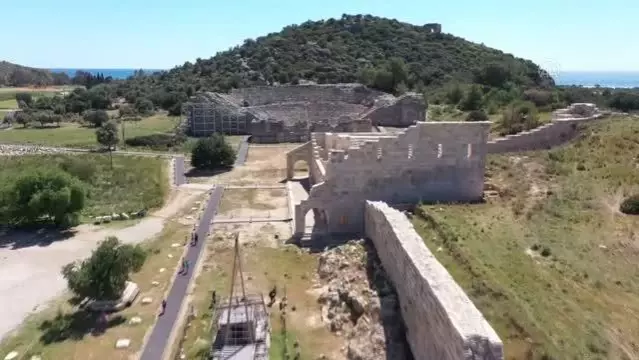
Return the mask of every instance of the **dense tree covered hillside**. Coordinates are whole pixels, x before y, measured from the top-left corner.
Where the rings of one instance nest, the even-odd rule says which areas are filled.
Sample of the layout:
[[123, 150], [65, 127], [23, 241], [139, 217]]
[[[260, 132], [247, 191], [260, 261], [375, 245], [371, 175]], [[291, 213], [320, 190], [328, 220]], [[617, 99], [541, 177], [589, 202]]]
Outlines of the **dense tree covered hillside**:
[[58, 73], [53, 73], [47, 70], [27, 67], [11, 63], [4, 61], [0, 61], [0, 86], [37, 86], [60, 85], [68, 84], [70, 82], [69, 78], [66, 74]]
[[279, 83], [296, 83], [303, 79], [320, 83], [359, 82], [391, 92], [409, 89], [421, 90], [439, 87], [448, 83], [476, 83], [491, 87], [507, 87], [511, 85], [523, 88], [553, 86], [554, 82], [546, 72], [530, 61], [444, 33], [434, 34], [425, 27], [367, 15], [343, 15], [341, 19], [333, 19], [306, 22], [300, 25], [291, 25], [276, 33], [254, 39], [246, 39], [243, 44], [205, 60], [201, 59], [152, 76], [136, 76], [119, 86], [118, 93], [133, 102], [140, 96], [150, 97], [156, 105], [169, 109], [199, 90], [227, 91], [231, 88]]

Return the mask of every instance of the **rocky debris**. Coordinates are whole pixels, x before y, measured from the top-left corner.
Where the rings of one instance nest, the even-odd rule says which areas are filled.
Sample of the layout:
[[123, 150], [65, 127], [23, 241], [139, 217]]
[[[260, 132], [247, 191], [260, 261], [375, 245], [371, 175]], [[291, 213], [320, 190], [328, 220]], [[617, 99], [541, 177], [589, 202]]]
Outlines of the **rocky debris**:
[[19, 156], [26, 155], [45, 154], [49, 154], [64, 153], [69, 151], [66, 149], [41, 146], [33, 145], [34, 146], [24, 145], [16, 145], [0, 144], [0, 156]]
[[353, 241], [325, 252], [320, 256], [318, 271], [319, 276], [324, 285], [318, 301], [322, 306], [322, 316], [331, 331], [347, 339], [347, 345], [343, 350], [349, 360], [370, 360], [383, 358], [400, 359], [410, 358], [410, 353], [406, 344], [397, 297], [384, 272], [371, 245], [361, 241]]
[[129, 324], [133, 325], [140, 324], [142, 321], [141, 317], [137, 316], [130, 318]]
[[145, 297], [141, 300], [142, 304], [150, 304], [152, 302], [152, 298], [148, 297]]

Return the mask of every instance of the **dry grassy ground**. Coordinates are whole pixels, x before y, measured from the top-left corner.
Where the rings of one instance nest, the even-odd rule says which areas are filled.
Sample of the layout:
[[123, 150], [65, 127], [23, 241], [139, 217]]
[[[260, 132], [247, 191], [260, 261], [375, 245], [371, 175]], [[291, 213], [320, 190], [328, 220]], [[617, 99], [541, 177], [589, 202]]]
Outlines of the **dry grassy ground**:
[[[329, 354], [340, 349], [343, 344], [321, 323], [319, 307], [314, 289], [317, 285], [316, 276], [318, 256], [301, 252], [295, 247], [282, 244], [291, 236], [289, 222], [273, 222], [265, 223], [215, 224], [208, 242], [203, 263], [191, 299], [196, 315], [188, 327], [182, 346], [187, 359], [202, 359], [209, 349], [211, 339], [210, 326], [213, 314], [210, 308], [212, 291], [216, 290], [218, 297], [225, 297], [229, 295], [233, 256], [233, 239], [235, 232], [240, 234], [242, 258], [247, 293], [260, 293], [268, 300], [268, 293], [275, 284], [278, 288], [278, 299], [282, 294], [285, 286], [289, 305], [287, 328], [289, 332], [286, 342], [282, 334], [279, 311], [273, 307], [271, 312], [272, 342], [270, 352], [270, 359], [282, 359], [283, 348], [287, 347], [292, 355], [293, 342], [299, 342], [303, 359], [316, 357], [323, 353]], [[250, 146], [246, 165], [224, 174], [200, 178], [200, 182], [240, 185], [260, 184], [279, 185], [286, 175], [286, 152], [295, 146], [284, 145], [277, 147]], [[219, 218], [260, 217], [285, 217], [288, 213], [286, 189], [226, 189], [218, 212]], [[294, 306], [296, 311], [289, 311]]]
[[566, 147], [542, 152], [490, 157], [487, 171], [490, 197], [484, 205], [422, 206], [423, 216], [416, 216], [414, 221], [429, 248], [448, 269], [504, 340], [506, 359], [639, 359], [639, 217], [623, 215], [618, 211], [620, 201], [629, 194], [639, 192], [639, 121], [627, 119], [606, 121], [585, 131], [582, 137]]
[[[130, 359], [140, 348], [146, 332], [153, 324], [158, 311], [160, 302], [169, 286], [184, 250], [183, 243], [193, 228], [200, 206], [204, 200], [203, 195], [187, 204], [177, 216], [166, 220], [164, 228], [158, 237], [144, 245], [150, 250], [150, 255], [140, 272], [132, 275], [132, 280], [140, 286], [140, 295], [132, 306], [120, 312], [111, 315], [109, 327], [104, 333], [95, 332], [95, 317], [79, 311], [68, 302], [68, 297], [59, 300], [47, 309], [32, 316], [13, 334], [0, 343], [0, 359], [11, 351], [18, 351], [22, 359], [30, 359], [31, 355], [38, 354], [44, 359], [72, 359], [101, 360], [106, 359], [123, 360]], [[114, 348], [115, 342], [123, 337], [131, 340], [131, 348], [122, 350]], [[143, 297], [151, 297], [153, 302], [147, 305], [140, 303]], [[130, 324], [129, 321], [136, 316], [142, 319], [141, 324]], [[151, 284], [155, 281], [159, 282], [156, 287]]]
[[202, 176], [192, 178], [188, 181], [198, 183], [216, 183], [234, 185], [268, 184], [277, 185], [286, 178], [286, 162], [285, 153], [300, 144], [279, 144], [283, 146], [271, 147], [250, 146], [248, 152], [246, 164], [231, 171], [214, 176]]

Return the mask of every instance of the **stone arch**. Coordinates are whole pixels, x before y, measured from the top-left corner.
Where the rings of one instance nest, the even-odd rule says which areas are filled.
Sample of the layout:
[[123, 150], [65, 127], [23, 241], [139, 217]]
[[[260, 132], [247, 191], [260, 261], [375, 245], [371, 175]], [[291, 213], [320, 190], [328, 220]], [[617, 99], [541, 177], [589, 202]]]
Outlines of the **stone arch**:
[[[295, 205], [295, 235], [302, 235], [306, 233], [311, 233], [318, 230], [325, 231], [327, 227], [328, 221], [326, 210], [324, 208], [316, 206], [306, 201], [302, 201], [301, 203]], [[309, 214], [313, 214], [311, 218], [308, 217]]]
[[[310, 164], [312, 153], [312, 144], [310, 141], [290, 151], [286, 154], [287, 164], [287, 179], [290, 180], [294, 178], [295, 174], [295, 165], [298, 161], [302, 160], [307, 162], [309, 166]], [[310, 173], [310, 167], [309, 168], [309, 175]]]
[[307, 159], [300, 159], [294, 162], [293, 168], [294, 174], [293, 174], [295, 178], [306, 178], [310, 179], [311, 178], [310, 171], [310, 165]]

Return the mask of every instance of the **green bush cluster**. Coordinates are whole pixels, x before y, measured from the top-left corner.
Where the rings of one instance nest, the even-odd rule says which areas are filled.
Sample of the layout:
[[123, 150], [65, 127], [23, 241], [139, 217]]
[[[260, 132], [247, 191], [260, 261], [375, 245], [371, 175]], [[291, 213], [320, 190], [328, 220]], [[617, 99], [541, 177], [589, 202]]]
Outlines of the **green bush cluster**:
[[163, 133], [156, 133], [158, 134], [153, 134], [141, 136], [138, 136], [126, 139], [125, 142], [128, 146], [145, 147], [158, 150], [166, 150], [167, 148], [171, 148], [179, 146], [185, 142], [186, 138], [183, 136], [173, 134]]
[[232, 166], [236, 159], [236, 154], [234, 149], [226, 140], [223, 135], [216, 133], [211, 136], [211, 137], [199, 139], [192, 150], [191, 157], [191, 164], [196, 168], [202, 170], [213, 170]]
[[639, 215], [639, 194], [635, 194], [625, 199], [620, 205], [620, 211], [623, 213], [631, 215]]

